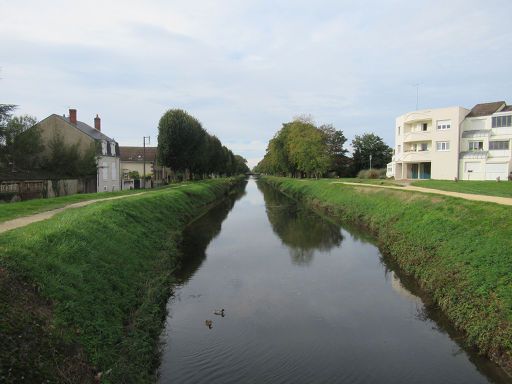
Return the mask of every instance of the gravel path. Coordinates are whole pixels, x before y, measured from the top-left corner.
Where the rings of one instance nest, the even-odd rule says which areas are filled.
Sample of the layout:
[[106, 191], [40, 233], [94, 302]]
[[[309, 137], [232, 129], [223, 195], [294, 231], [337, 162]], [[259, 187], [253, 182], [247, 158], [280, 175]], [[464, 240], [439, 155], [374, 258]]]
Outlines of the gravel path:
[[136, 196], [143, 194], [148, 192], [141, 192], [139, 193], [126, 195], [107, 198], [103, 198], [84, 201], [67, 205], [63, 207], [43, 212], [10, 220], [0, 223], [0, 233], [1, 233], [28, 225], [32, 223], [41, 221], [49, 219], [55, 215], [68, 209], [83, 207], [97, 202], [113, 200]]
[[495, 196], [472, 194], [456, 192], [439, 190], [427, 188], [413, 186], [409, 186], [411, 185], [400, 187], [390, 186], [370, 184], [359, 183], [345, 182], [333, 182], [333, 184], [344, 184], [348, 185], [378, 188], [391, 189], [405, 191], [410, 191], [449, 196], [460, 198], [468, 200], [487, 202], [497, 203], [498, 204], [512, 206], [512, 198], [510, 198]]

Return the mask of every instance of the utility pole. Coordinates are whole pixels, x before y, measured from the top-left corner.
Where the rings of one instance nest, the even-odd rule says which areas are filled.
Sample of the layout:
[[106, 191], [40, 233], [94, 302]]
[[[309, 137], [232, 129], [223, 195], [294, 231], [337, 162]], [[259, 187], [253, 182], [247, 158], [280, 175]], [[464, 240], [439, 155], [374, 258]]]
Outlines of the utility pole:
[[143, 187], [145, 190], [146, 186], [146, 166], [145, 151], [146, 139], [148, 139], [148, 144], [150, 144], [150, 136], [143, 136]]

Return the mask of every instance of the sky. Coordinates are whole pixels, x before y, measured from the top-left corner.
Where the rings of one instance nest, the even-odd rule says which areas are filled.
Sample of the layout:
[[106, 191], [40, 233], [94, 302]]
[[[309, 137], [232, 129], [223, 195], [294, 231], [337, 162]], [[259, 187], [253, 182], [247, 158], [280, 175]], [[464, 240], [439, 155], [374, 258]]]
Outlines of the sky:
[[151, 145], [157, 145], [158, 120], [168, 109], [181, 108], [197, 118], [210, 133], [215, 135], [234, 152], [243, 155], [253, 167], [263, 156], [268, 142], [284, 123], [299, 115], [310, 114], [318, 124], [332, 124], [351, 141], [355, 135], [371, 132], [381, 136], [388, 145], [393, 146], [395, 117], [416, 109], [418, 93], [419, 109], [455, 106], [470, 108], [478, 103], [502, 100], [512, 104], [512, 31], [510, 20], [512, 1], [508, 0], [413, 0], [305, 1], [301, 0], [121, 1], [62, 1], [0, 0], [0, 103], [18, 104], [17, 114], [30, 114], [41, 120], [53, 113], [67, 115], [69, 107], [78, 109], [78, 119], [92, 125], [96, 113], [102, 118], [102, 131], [123, 145], [142, 146], [142, 136], [151, 136]]

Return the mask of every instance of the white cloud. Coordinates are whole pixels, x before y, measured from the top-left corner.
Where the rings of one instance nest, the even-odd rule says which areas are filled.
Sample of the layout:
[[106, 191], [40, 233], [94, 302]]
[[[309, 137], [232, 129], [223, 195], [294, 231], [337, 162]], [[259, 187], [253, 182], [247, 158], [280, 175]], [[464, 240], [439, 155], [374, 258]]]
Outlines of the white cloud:
[[254, 162], [263, 155], [267, 142], [284, 122], [301, 113], [312, 113], [318, 122], [332, 123], [350, 139], [356, 134], [373, 131], [391, 144], [394, 117], [414, 108], [416, 99], [415, 83], [420, 82], [420, 106], [462, 105], [468, 107], [477, 102], [508, 98], [511, 81], [507, 76], [511, 55], [508, 44], [512, 37], [512, 30], [495, 16], [510, 13], [512, 5], [508, 0], [490, 0], [484, 4], [479, 0], [412, 2], [404, 0], [350, 2], [346, 1], [236, 1], [232, 0], [184, 2], [180, 1], [37, 1], [22, 0], [2, 3], [0, 18], [0, 101], [21, 105], [20, 112], [34, 114], [41, 119], [52, 113], [64, 113], [70, 105], [76, 107], [84, 121], [91, 121], [95, 113], [102, 115], [104, 131], [124, 144], [136, 144], [144, 134], [156, 138], [158, 119], [167, 108], [182, 107], [199, 119], [207, 129], [244, 156]]

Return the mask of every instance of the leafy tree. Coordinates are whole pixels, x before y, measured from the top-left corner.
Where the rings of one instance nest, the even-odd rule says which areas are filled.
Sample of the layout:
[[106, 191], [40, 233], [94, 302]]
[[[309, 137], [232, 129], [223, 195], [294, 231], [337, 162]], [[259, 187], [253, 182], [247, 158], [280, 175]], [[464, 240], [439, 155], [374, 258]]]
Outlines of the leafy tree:
[[15, 169], [20, 169], [27, 170], [37, 168], [39, 164], [39, 158], [42, 150], [41, 135], [37, 128], [32, 128], [37, 122], [35, 117], [24, 115], [25, 116], [10, 117], [2, 128], [2, 138], [0, 146], [0, 163]]
[[201, 149], [204, 144], [206, 132], [202, 127], [199, 121], [181, 109], [173, 109], [166, 112], [160, 120], [158, 128], [159, 132], [158, 137], [158, 155], [161, 162], [165, 165], [172, 168], [177, 171], [186, 172], [190, 171], [193, 172], [200, 168]]
[[355, 175], [361, 170], [370, 168], [370, 154], [372, 157], [372, 168], [385, 168], [392, 158], [392, 149], [387, 145], [384, 142], [380, 137], [372, 133], [364, 133], [366, 134], [355, 136], [352, 142], [353, 152], [352, 174]]
[[42, 163], [42, 168], [60, 177], [80, 177], [96, 175], [97, 171], [97, 155], [98, 151], [97, 144], [92, 144], [86, 151], [81, 152], [79, 148], [79, 142], [69, 145], [65, 143], [61, 133], [55, 133], [48, 143], [49, 153]]
[[334, 171], [339, 176], [343, 176], [347, 174], [348, 162], [348, 158], [347, 156], [348, 150], [344, 148], [344, 144], [345, 144], [347, 140], [342, 131], [336, 130], [333, 125], [329, 124], [318, 127], [325, 134], [326, 138], [327, 151], [330, 157], [331, 161], [329, 168], [330, 171]]
[[289, 124], [289, 131], [287, 145], [288, 155], [296, 170], [309, 176], [319, 177], [328, 170], [330, 163], [330, 159], [326, 142], [326, 135], [312, 124], [299, 121], [295, 121]]

